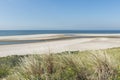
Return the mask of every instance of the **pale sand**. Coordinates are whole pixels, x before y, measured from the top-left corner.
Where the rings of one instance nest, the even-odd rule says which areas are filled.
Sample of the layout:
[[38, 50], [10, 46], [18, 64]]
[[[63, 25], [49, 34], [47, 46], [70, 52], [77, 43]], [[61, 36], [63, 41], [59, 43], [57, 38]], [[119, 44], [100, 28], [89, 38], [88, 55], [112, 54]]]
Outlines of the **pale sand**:
[[46, 39], [51, 39], [55, 38], [64, 37], [64, 34], [38, 34], [34, 35], [25, 35], [11, 36], [2, 36], [0, 37], [0, 41], [9, 41], [12, 40], [10, 41], [15, 40], [33, 40]]
[[[20, 44], [6, 45], [0, 45], [0, 54], [1, 58], [3, 56], [13, 55], [17, 55], [34, 54], [41, 54], [54, 53], [66, 51], [74, 51], [78, 50], [80, 51], [87, 50], [91, 50], [104, 49], [116, 47], [120, 47], [120, 38], [106, 38], [109, 36], [115, 36], [120, 37], [120, 34], [105, 34], [107, 35], [102, 34], [96, 35], [98, 34], [93, 35], [95, 34], [74, 34], [77, 36], [82, 36], [80, 35], [85, 36], [83, 35], [92, 36], [106, 36], [104, 37], [87, 38], [78, 38], [57, 40], [41, 42], [31, 43]], [[0, 37], [1, 42], [3, 40], [9, 40], [7, 41], [12, 40], [34, 40], [39, 39], [37, 40], [45, 39], [49, 39], [63, 37], [67, 37], [63, 34], [45, 34], [47, 35], [43, 34], [45, 35], [37, 35], [21, 36], [16, 36]]]

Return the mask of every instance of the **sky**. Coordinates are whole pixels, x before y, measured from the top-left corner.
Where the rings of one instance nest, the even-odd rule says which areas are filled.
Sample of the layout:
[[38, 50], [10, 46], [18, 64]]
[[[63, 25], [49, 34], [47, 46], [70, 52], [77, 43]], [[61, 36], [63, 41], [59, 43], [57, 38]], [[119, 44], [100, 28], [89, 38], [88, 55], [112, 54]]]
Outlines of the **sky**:
[[120, 0], [0, 0], [0, 30], [117, 30], [119, 29], [120, 31]]

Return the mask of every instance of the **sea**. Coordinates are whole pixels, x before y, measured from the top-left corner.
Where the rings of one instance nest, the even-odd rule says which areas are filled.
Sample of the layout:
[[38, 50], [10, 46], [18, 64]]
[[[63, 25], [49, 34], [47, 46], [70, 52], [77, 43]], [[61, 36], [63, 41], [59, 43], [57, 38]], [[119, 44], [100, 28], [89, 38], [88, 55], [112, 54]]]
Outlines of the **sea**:
[[0, 30], [0, 36], [9, 36], [22, 35], [27, 35], [40, 34], [82, 34], [80, 33], [85, 34], [119, 34], [120, 32], [120, 30]]
[[[23, 35], [27, 35], [42, 34], [64, 34], [68, 35], [75, 34], [120, 34], [120, 30], [0, 30], [0, 37], [5, 36], [12, 36]], [[42, 42], [46, 40], [29, 40], [15, 41], [1, 41], [0, 39], [0, 45], [7, 45], [20, 44], [29, 43]]]

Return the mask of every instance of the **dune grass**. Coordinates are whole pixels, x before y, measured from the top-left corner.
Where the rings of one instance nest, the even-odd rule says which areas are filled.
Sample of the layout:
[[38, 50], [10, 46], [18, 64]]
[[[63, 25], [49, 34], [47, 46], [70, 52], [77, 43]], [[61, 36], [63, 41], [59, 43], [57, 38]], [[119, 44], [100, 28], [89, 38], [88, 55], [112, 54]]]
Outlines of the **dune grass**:
[[[83, 52], [76, 51], [66, 52], [55, 54], [32, 55], [21, 56], [16, 58], [16, 56], [13, 57], [13, 56], [10, 57], [0, 58], [0, 62], [2, 62], [1, 66], [3, 63], [4, 65], [4, 67], [3, 68], [8, 69], [3, 71], [4, 73], [2, 74], [1, 72], [0, 75], [1, 79], [8, 80], [120, 80], [120, 48], [113, 48], [111, 49], [102, 50], [90, 51], [81, 51]], [[5, 66], [10, 66], [9, 68], [5, 68]], [[0, 71], [4, 70], [2, 68], [1, 67]], [[8, 71], [9, 72], [4, 72], [4, 71]], [[15, 59], [15, 64], [14, 62]], [[8, 61], [10, 62], [7, 62]], [[7, 74], [4, 74], [5, 73]]]

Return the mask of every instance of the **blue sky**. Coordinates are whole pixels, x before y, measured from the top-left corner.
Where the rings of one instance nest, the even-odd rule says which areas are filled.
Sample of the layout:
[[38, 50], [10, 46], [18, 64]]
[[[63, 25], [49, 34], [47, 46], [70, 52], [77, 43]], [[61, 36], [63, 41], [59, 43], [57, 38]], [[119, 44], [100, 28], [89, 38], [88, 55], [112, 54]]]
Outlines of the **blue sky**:
[[47, 30], [51, 29], [58, 30], [81, 30], [86, 29], [84, 30], [103, 29], [109, 29], [111, 30], [116, 29], [120, 29], [120, 0], [0, 0], [0, 30], [18, 29], [19, 30], [29, 30], [27, 29], [34, 30], [43, 29], [43, 30], [47, 29]]

